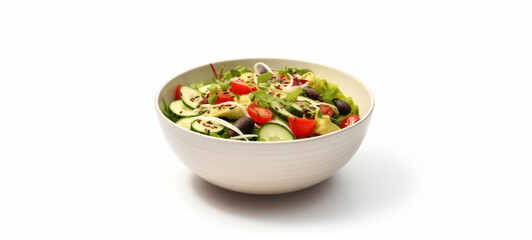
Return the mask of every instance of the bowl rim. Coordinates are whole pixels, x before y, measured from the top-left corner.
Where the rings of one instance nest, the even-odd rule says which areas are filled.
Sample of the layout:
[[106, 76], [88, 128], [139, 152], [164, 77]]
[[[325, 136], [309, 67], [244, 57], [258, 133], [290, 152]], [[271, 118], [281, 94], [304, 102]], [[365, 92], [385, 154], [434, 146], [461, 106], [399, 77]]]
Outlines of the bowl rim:
[[345, 74], [358, 81], [367, 91], [370, 97], [370, 107], [366, 115], [354, 124], [334, 132], [309, 138], [290, 140], [292, 141], [273, 141], [269, 142], [263, 141], [243, 141], [220, 138], [209, 136], [185, 129], [180, 127], [165, 116], [164, 115], [159, 107], [159, 100], [162, 96], [162, 90], [174, 79], [184, 73], [209, 66], [208, 64], [197, 66], [181, 72], [164, 83], [157, 91], [155, 99], [155, 106], [158, 117], [163, 119], [175, 127], [179, 131], [181, 131], [197, 135], [213, 141], [219, 141], [229, 143], [270, 145], [296, 143], [300, 143], [319, 139], [330, 138], [338, 134], [340, 134], [359, 125], [363, 122], [368, 121], [374, 111], [375, 101], [374, 94], [366, 83], [353, 75], [345, 71], [338, 68], [329, 66], [322, 64], [309, 61], [286, 58], [274, 58], [270, 57], [260, 58], [252, 57], [254, 58], [240, 58], [221, 60], [209, 63], [213, 65], [227, 62], [256, 60], [265, 62], [269, 60], [282, 61], [290, 61], [313, 64], [327, 68]]

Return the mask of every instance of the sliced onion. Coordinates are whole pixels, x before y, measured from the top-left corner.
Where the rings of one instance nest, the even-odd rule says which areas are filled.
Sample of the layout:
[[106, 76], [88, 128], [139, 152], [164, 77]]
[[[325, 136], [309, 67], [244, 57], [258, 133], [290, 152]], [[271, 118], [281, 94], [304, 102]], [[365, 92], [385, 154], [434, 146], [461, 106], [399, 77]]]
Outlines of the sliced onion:
[[245, 107], [242, 105], [236, 102], [232, 101], [227, 101], [229, 102], [225, 102], [213, 105], [211, 104], [203, 104], [201, 105], [202, 107], [211, 108], [224, 105], [235, 105], [239, 107], [242, 112], [243, 112], [246, 117], [250, 117], [250, 116], [247, 111]]
[[292, 74], [287, 73], [286, 75], [287, 75], [290, 77], [290, 81], [288, 85], [282, 89], [284, 90], [282, 91], [286, 91], [292, 88], [294, 80], [294, 78], [290, 75]]
[[293, 87], [283, 89], [283, 91], [288, 93], [292, 92], [301, 86], [291, 86]]
[[[202, 116], [198, 116], [193, 118], [198, 119], [215, 122], [224, 126], [236, 132], [239, 136], [243, 136], [244, 134], [236, 127], [230, 123], [222, 119], [215, 117]], [[249, 139], [245, 138], [246, 141], [249, 141]]]
[[295, 90], [300, 87], [303, 89], [304, 88], [308, 86], [309, 84], [308, 80], [307, 82], [301, 85], [297, 86], [293, 86], [289, 88], [287, 87], [282, 90], [286, 92], [291, 92]]
[[240, 139], [244, 138], [248, 139], [246, 138], [258, 137], [258, 135], [252, 134], [243, 134], [243, 135], [231, 137], [228, 139]]
[[269, 66], [264, 63], [260, 62], [257, 62], [254, 66], [254, 83], [257, 84], [258, 84], [257, 82], [258, 76], [261, 74], [258, 74], [258, 72], [257, 68], [259, 64], [263, 66], [266, 70], [274, 75], [275, 75], [275, 74]]

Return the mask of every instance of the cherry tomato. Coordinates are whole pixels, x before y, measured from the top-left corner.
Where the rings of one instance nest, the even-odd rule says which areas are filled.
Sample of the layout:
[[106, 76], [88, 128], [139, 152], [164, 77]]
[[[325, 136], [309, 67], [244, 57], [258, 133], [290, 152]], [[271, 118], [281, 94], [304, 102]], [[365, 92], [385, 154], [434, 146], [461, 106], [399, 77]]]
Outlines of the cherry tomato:
[[343, 119], [340, 125], [340, 128], [344, 128], [353, 124], [359, 121], [360, 119], [360, 117], [355, 115], [348, 115], [348, 116]]
[[257, 91], [257, 89], [255, 86], [252, 90], [246, 82], [239, 80], [235, 81], [232, 81], [231, 83], [231, 87], [233, 92], [238, 95], [242, 95], [251, 93], [253, 91]]
[[219, 93], [216, 101], [215, 104], [217, 104], [230, 101], [234, 101], [233, 97], [228, 93], [221, 93], [220, 95]]
[[301, 118], [295, 118], [289, 117], [288, 120], [289, 126], [292, 131], [297, 138], [303, 138], [309, 136], [312, 132], [313, 131], [316, 124], [316, 120], [307, 119]]
[[327, 105], [321, 105], [320, 107], [320, 111], [321, 111], [323, 115], [327, 115], [331, 117], [333, 114], [334, 113], [333, 108]]
[[177, 84], [176, 95], [176, 100], [181, 100], [180, 89], [182, 85], [180, 83], [178, 86]]
[[252, 119], [258, 124], [263, 124], [269, 122], [273, 116], [273, 114], [271, 110], [267, 108], [263, 108], [258, 106], [253, 103], [252, 103], [248, 105], [247, 111]]

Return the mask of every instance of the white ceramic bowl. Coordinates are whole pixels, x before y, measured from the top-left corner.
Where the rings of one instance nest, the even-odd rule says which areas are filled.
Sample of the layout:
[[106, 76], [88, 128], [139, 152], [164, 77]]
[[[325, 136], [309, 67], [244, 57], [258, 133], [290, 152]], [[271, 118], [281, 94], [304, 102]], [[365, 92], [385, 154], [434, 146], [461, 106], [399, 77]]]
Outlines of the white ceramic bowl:
[[320, 77], [337, 84], [346, 96], [351, 96], [359, 107], [361, 120], [353, 125], [327, 135], [305, 139], [282, 142], [247, 142], [216, 138], [204, 135], [181, 128], [164, 116], [161, 110], [163, 96], [167, 103], [174, 100], [174, 95], [177, 85], [203, 81], [209, 82], [212, 78], [212, 72], [208, 64], [187, 71], [177, 76], [164, 85], [157, 95], [155, 103], [158, 117], [164, 135], [172, 150], [185, 165], [194, 173], [205, 180], [220, 187], [239, 192], [255, 194], [274, 194], [285, 193], [304, 189], [319, 183], [333, 175], [352, 158], [362, 142], [368, 128], [374, 105], [374, 98], [369, 88], [363, 83], [349, 74], [331, 67], [297, 60], [259, 58], [255, 59], [239, 59], [213, 63], [217, 70], [222, 64], [226, 70], [240, 65], [251, 67], [257, 62], [263, 62], [275, 69], [282, 69], [286, 67], [309, 68]]

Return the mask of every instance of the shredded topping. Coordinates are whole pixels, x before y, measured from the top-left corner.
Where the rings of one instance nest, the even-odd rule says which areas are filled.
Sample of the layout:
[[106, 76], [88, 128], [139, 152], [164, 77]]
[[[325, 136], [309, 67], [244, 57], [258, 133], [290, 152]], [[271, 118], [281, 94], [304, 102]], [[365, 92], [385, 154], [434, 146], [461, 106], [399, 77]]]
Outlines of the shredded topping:
[[[211, 121], [222, 125], [236, 132], [240, 136], [244, 135], [240, 129], [239, 129], [230, 123], [222, 119], [215, 117], [202, 116], [198, 116], [193, 118], [198, 119], [199, 119], [207, 121]], [[246, 141], [250, 141], [246, 138], [245, 139]]]
[[232, 139], [240, 139], [244, 138], [248, 139], [246, 138], [258, 137], [258, 135], [252, 134], [243, 134], [243, 135], [232, 137], [229, 138]]
[[293, 84], [294, 80], [294, 79], [291, 74], [288, 73], [285, 75], [289, 76], [290, 80], [289, 84], [285, 87], [284, 86], [283, 91], [287, 91], [291, 92], [289, 90], [293, 91], [294, 90], [296, 89], [292, 89]]
[[[224, 73], [222, 65], [218, 75], [211, 63], [211, 67], [215, 76], [212, 84], [198, 83], [191, 83], [190, 87], [196, 91], [183, 92], [182, 96], [186, 106], [176, 109], [170, 109], [163, 100], [164, 107], [163, 112], [171, 121], [179, 120], [184, 114], [187, 116], [196, 115], [190, 118], [199, 122], [202, 130], [207, 133], [215, 132], [220, 134], [220, 124], [235, 132], [238, 136], [229, 137], [226, 131], [220, 137], [231, 139], [244, 139], [248, 141], [258, 135], [244, 133], [233, 124], [234, 120], [243, 116], [251, 118], [255, 121], [263, 123], [265, 119], [263, 112], [249, 114], [246, 105], [253, 103], [264, 109], [272, 109], [275, 120], [270, 120], [269, 123], [274, 123], [282, 126], [297, 138], [312, 137], [312, 133], [302, 133], [296, 128], [297, 137], [285, 121], [280, 121], [280, 117], [284, 118], [300, 116], [303, 114], [311, 120], [316, 114], [320, 115], [320, 108], [332, 108], [334, 118], [338, 121], [341, 116], [338, 112], [347, 112], [342, 108], [332, 103], [334, 98], [345, 99], [352, 109], [351, 114], [358, 115], [358, 108], [350, 97], [345, 97], [338, 88], [337, 84], [329, 84], [327, 80], [318, 78], [319, 74], [315, 74], [311, 69], [289, 68], [271, 70], [269, 66], [262, 62], [258, 62], [250, 69], [240, 65]], [[236, 87], [234, 81], [244, 81], [247, 85], [240, 84]], [[261, 128], [260, 124], [254, 123], [254, 131]], [[250, 121], [245, 126], [247, 132], [252, 125]], [[270, 118], [272, 113], [268, 113], [266, 117]], [[194, 125], [196, 131], [200, 125]], [[312, 80], [312, 88], [308, 89], [310, 85]], [[236, 110], [237, 106], [241, 113]], [[223, 102], [218, 104], [214, 102]]]
[[[246, 117], [250, 117], [250, 116], [247, 111], [245, 107], [242, 105], [236, 102], [232, 101], [227, 101], [229, 102], [225, 102], [218, 104], [214, 105], [210, 104], [202, 104], [201, 107], [206, 108], [217, 108], [217, 106], [220, 110], [222, 106], [235, 106], [239, 107], [242, 112]], [[233, 109], [235, 108], [231, 108], [229, 109]]]

